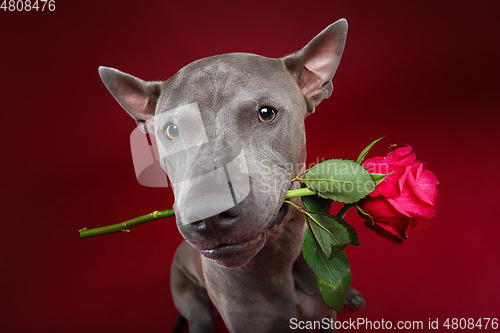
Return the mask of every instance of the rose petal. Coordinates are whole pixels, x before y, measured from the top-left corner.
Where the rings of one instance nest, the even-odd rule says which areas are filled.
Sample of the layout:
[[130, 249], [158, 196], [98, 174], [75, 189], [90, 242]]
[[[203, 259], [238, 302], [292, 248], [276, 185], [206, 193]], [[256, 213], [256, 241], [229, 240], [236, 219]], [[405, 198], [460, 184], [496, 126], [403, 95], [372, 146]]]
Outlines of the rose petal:
[[417, 171], [415, 177], [415, 179], [418, 179], [420, 176], [423, 169], [423, 163], [419, 163], [421, 164], [418, 164]]
[[415, 217], [412, 221], [409, 229], [413, 232], [423, 231], [427, 230], [430, 226], [430, 224], [431, 220], [429, 220], [426, 218]]
[[405, 168], [394, 166], [386, 162], [385, 158], [379, 157], [375, 157], [367, 160], [363, 165], [370, 173], [383, 174], [390, 174], [382, 182], [378, 184], [376, 188], [369, 196], [374, 197], [382, 195], [388, 197], [394, 197], [400, 195], [400, 191], [397, 185], [398, 181], [405, 172]]
[[400, 194], [402, 190], [406, 181], [408, 173], [410, 172], [411, 168], [410, 166], [407, 166], [403, 175], [402, 174], [398, 181], [399, 188], [399, 192]]
[[401, 145], [391, 146], [387, 157], [386, 158], [388, 162], [394, 163], [398, 165], [405, 166], [411, 165], [416, 159], [416, 155], [415, 155], [411, 146], [406, 144], [407, 145]]
[[[404, 234], [407, 234], [412, 220], [411, 216], [407, 216], [399, 212], [386, 198], [381, 196], [373, 198], [369, 197], [362, 200], [359, 204], [361, 209], [368, 214], [374, 219], [376, 224], [387, 226]], [[359, 215], [371, 224], [372, 222], [371, 218], [361, 214]]]
[[[410, 187], [415, 195], [420, 199], [426, 203], [430, 205], [434, 205], [434, 202], [430, 196], [420, 187], [420, 185], [414, 177], [412, 173], [408, 171], [407, 176], [407, 182]], [[425, 186], [425, 182], [420, 182], [421, 184]], [[418, 168], [419, 168], [423, 167], [421, 163]], [[417, 174], [419, 173], [417, 169]]]
[[439, 183], [435, 175], [430, 171], [426, 169], [423, 169], [416, 179], [417, 183], [421, 189], [425, 192], [430, 199], [434, 206], [437, 195], [437, 191], [438, 191], [437, 187]]
[[365, 221], [364, 223], [367, 228], [373, 231], [378, 235], [387, 240], [395, 244], [402, 244], [404, 240], [408, 239], [404, 232], [399, 231], [389, 226], [384, 226], [376, 224], [373, 224], [373, 223], [369, 221]]
[[389, 203], [399, 212], [404, 215], [411, 218], [412, 216], [408, 213], [406, 209], [401, 206], [395, 199], [391, 198], [386, 198]]
[[400, 195], [400, 189], [397, 183], [404, 173], [399, 171], [394, 170], [393, 173], [386, 177], [382, 182], [378, 184], [374, 191], [369, 196], [376, 196], [381, 195], [387, 197], [396, 197]]
[[[407, 217], [396, 210], [394, 206], [389, 203], [386, 198], [380, 196], [375, 198], [368, 197], [359, 202], [360, 208], [368, 214], [372, 216], [374, 219], [383, 223], [387, 223], [392, 225], [397, 226], [402, 217]], [[399, 228], [403, 229], [407, 227], [405, 222], [404, 225]], [[361, 216], [364, 218], [371, 221], [370, 217]]]
[[404, 159], [410, 155], [413, 154], [413, 150], [411, 146], [407, 144], [402, 144], [398, 145], [391, 145], [389, 149], [388, 155], [391, 155], [399, 159]]
[[435, 217], [436, 213], [436, 208], [432, 205], [430, 205], [421, 200], [413, 191], [409, 184], [406, 184], [403, 189], [400, 197], [393, 199], [394, 203], [404, 208], [404, 210], [410, 214], [412, 218], [416, 220], [413, 229], [425, 229], [427, 224], [431, 219]]
[[368, 159], [366, 160], [361, 164], [371, 173], [384, 173], [385, 169], [383, 171], [379, 169], [381, 165], [387, 165], [387, 164], [384, 157], [377, 157], [379, 156]]

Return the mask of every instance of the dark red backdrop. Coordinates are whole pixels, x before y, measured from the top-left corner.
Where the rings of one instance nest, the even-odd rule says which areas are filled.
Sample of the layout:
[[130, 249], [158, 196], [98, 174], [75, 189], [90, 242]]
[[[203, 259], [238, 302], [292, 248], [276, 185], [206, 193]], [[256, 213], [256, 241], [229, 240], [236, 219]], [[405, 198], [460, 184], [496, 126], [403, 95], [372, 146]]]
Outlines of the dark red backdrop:
[[343, 16], [349, 20], [349, 34], [344, 56], [334, 81], [335, 89], [331, 98], [318, 107], [316, 114], [306, 120], [310, 162], [331, 157], [354, 158], [365, 145], [383, 134], [388, 136], [371, 154], [384, 154], [391, 143], [411, 143], [417, 154], [439, 178], [438, 215], [429, 231], [412, 235], [403, 246], [394, 246], [364, 228], [359, 217], [350, 212], [347, 218], [359, 231], [362, 246], [348, 249], [353, 275], [353, 285], [363, 293], [368, 305], [362, 310], [341, 312], [339, 320], [361, 317], [371, 320], [423, 320], [427, 326], [428, 319], [500, 317], [498, 306], [500, 295], [498, 192], [498, 90], [499, 29], [494, 1], [353, 1], [275, 2], [263, 1], [199, 2], [135, 1], [56, 1], [55, 12], [0, 12], [1, 50], [0, 97], [3, 132], [0, 240], [0, 332], [169, 332], [177, 316], [169, 292], [169, 268], [175, 248], [181, 240], [172, 218], [136, 228], [131, 232], [78, 241], [78, 229], [115, 223], [156, 210], [169, 208], [174, 200], [169, 189], [142, 188], [135, 180], [128, 139], [135, 124], [109, 95], [97, 74], [99, 64], [114, 67], [148, 80], [168, 78], [184, 65], [199, 58], [226, 52], [249, 52], [276, 57], [298, 50], [323, 28]]

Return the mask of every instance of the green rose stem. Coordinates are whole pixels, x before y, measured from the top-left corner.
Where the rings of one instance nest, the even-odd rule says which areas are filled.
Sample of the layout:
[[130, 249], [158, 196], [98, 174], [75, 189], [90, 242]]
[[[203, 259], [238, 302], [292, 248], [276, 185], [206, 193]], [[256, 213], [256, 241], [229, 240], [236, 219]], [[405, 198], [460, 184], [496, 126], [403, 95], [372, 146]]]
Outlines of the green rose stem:
[[84, 228], [79, 231], [80, 235], [80, 239], [113, 233], [118, 232], [130, 232], [130, 228], [152, 221], [169, 217], [174, 216], [174, 212], [173, 209], [168, 209], [170, 210], [157, 211], [141, 216], [119, 223], [107, 226], [96, 228], [90, 229]]
[[[335, 216], [339, 218], [343, 219], [343, 218], [348, 210], [354, 207], [354, 205], [352, 204], [344, 204], [339, 212]], [[294, 204], [294, 203], [287, 200], [284, 201], [284, 202], [289, 204], [301, 212], [307, 215], [308, 215], [309, 212], [304, 210], [298, 206]]]
[[286, 195], [285, 200], [288, 199], [296, 197], [308, 196], [313, 195], [317, 195], [316, 193], [311, 190], [307, 188], [299, 188], [301, 189], [289, 190]]
[[347, 211], [353, 207], [355, 206], [352, 204], [344, 204], [344, 205], [341, 209], [337, 214], [336, 217], [343, 219]]
[[[149, 222], [156, 220], [174, 216], [175, 215], [173, 209], [168, 209], [170, 210], [157, 211], [141, 216], [119, 223], [107, 226], [96, 228], [90, 229], [84, 228], [79, 230], [80, 238], [81, 239], [118, 232], [130, 232], [130, 229], [136, 226]], [[306, 188], [297, 189], [288, 191], [285, 199], [304, 196], [316, 195], [316, 193]]]

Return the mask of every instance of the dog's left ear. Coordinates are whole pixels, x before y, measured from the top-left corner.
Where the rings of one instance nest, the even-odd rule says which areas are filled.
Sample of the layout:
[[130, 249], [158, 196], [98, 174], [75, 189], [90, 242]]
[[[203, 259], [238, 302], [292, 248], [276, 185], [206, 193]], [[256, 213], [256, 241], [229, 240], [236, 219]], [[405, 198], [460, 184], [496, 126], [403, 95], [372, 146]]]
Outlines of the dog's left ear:
[[144, 133], [148, 132], [153, 133], [152, 125], [146, 122], [154, 117], [156, 105], [161, 92], [161, 82], [151, 81], [145, 81], [115, 69], [101, 66], [99, 69], [99, 74], [103, 82], [113, 96], [125, 110], [125, 111], [135, 119], [140, 130]]
[[329, 97], [333, 90], [332, 79], [336, 71], [340, 61], [346, 40], [348, 27], [346, 19], [340, 19], [326, 28], [314, 38], [301, 50], [283, 58], [283, 62], [302, 90], [307, 104], [308, 114], [314, 112], [315, 107], [324, 99]]

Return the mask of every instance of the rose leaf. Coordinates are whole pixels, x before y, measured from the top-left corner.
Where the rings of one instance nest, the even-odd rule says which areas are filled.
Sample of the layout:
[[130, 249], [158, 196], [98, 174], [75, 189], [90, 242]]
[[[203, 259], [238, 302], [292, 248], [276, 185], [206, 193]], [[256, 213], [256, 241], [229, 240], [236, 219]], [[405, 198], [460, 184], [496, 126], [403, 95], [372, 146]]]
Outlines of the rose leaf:
[[392, 174], [392, 172], [387, 174], [382, 174], [372, 173], [371, 176], [372, 176], [374, 180], [376, 185], [377, 185], [383, 181], [386, 177]]
[[376, 186], [375, 181], [366, 168], [359, 164], [353, 161], [344, 159], [329, 159], [316, 164], [307, 172], [302, 180], [308, 188], [317, 193], [319, 196], [339, 202], [349, 204], [357, 202], [372, 192]]
[[316, 275], [316, 281], [318, 289], [322, 295], [322, 299], [326, 306], [339, 313], [342, 309], [349, 291], [352, 277], [348, 259], [343, 251], [332, 260], [327, 258], [314, 238], [308, 228], [303, 240], [303, 254], [306, 261], [313, 270]]
[[384, 136], [374, 141], [363, 150], [358, 157], [356, 161], [357, 163], [361, 163], [364, 159], [372, 147], [379, 141], [384, 138], [386, 137]]
[[327, 257], [331, 260], [332, 259], [341, 252], [350, 244], [359, 245], [359, 240], [356, 231], [351, 226], [341, 219], [331, 215], [311, 213], [309, 211], [306, 215], [307, 220], [314, 237]]

